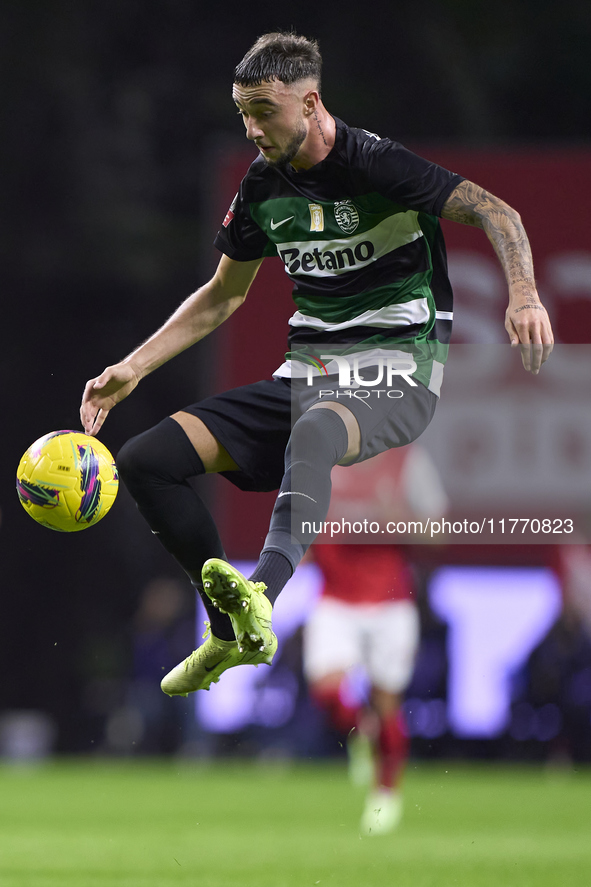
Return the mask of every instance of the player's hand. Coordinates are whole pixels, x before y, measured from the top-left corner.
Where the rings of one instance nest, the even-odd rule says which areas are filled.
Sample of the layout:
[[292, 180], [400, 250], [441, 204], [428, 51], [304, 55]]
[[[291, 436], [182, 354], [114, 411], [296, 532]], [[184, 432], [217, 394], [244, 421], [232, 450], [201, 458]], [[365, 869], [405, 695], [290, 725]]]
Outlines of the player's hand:
[[84, 390], [80, 412], [81, 420], [85, 433], [93, 436], [97, 435], [107, 417], [110, 410], [130, 394], [139, 383], [140, 377], [136, 371], [130, 363], [120, 363], [106, 368], [101, 375], [88, 381]]
[[529, 298], [524, 301], [511, 300], [506, 313], [505, 326], [512, 347], [520, 347], [523, 367], [534, 374], [538, 374], [541, 366], [548, 358], [553, 349], [554, 340], [551, 325], [546, 310], [537, 297]]

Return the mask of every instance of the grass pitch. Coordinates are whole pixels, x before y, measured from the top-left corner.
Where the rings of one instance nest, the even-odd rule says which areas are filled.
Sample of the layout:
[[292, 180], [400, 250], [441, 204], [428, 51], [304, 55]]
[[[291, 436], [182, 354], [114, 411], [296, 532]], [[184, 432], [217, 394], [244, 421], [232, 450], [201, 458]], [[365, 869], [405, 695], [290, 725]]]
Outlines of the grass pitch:
[[63, 761], [28, 770], [6, 766], [0, 768], [0, 884], [4, 887], [115, 887], [319, 887], [506, 887], [588, 887], [591, 881], [591, 771], [560, 773], [516, 767], [410, 764], [405, 784], [405, 818], [399, 830], [391, 836], [360, 839], [357, 827], [364, 795], [348, 785], [345, 769], [340, 763], [281, 766], [246, 763], [215, 764], [148, 761], [83, 762]]

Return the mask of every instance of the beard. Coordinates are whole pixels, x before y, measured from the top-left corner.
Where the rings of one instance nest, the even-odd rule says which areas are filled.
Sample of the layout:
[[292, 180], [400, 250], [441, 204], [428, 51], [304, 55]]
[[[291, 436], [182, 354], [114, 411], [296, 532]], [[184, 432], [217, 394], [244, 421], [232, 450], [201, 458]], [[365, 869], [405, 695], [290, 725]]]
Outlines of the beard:
[[285, 148], [276, 159], [272, 160], [263, 155], [266, 163], [271, 166], [287, 166], [296, 155], [304, 141], [307, 135], [306, 127], [302, 123], [293, 134], [289, 142]]

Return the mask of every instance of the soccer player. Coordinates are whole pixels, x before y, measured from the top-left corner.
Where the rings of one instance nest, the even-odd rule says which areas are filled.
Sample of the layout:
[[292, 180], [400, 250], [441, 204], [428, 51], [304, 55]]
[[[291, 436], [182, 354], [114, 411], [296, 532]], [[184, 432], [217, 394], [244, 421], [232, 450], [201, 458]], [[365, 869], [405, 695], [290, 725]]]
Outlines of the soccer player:
[[[324, 108], [320, 90], [321, 59], [317, 43], [291, 33], [269, 33], [258, 39], [234, 71], [233, 100], [259, 156], [249, 168], [214, 243], [223, 254], [213, 278], [183, 302], [155, 334], [120, 362], [86, 383], [80, 415], [86, 433], [97, 434], [111, 409], [131, 393], [143, 377], [211, 332], [241, 305], [265, 256], [279, 255], [293, 283], [297, 309], [290, 321], [289, 357], [273, 378], [210, 397], [183, 409], [126, 443], [117, 457], [120, 474], [153, 532], [182, 566], [204, 600], [210, 621], [207, 641], [162, 679], [162, 689], [172, 695], [207, 689], [230, 666], [271, 661], [278, 645], [271, 625], [272, 604], [306, 552], [329, 508], [331, 469], [337, 464], [351, 464], [416, 439], [431, 420], [438, 398], [452, 318], [452, 297], [438, 216], [485, 229], [508, 278], [509, 300], [505, 325], [512, 345], [521, 345], [524, 367], [537, 374], [554, 341], [548, 317], [536, 291], [530, 248], [518, 213], [482, 188], [374, 134], [347, 126]], [[188, 480], [207, 471], [221, 473], [243, 490], [280, 490], [258, 566], [248, 580], [229, 564], [212, 518]], [[379, 380], [386, 372], [386, 387], [375, 388], [365, 379]]]
[[[396, 828], [402, 816], [402, 778], [408, 757], [409, 743], [400, 707], [402, 696], [412, 676], [419, 639], [419, 615], [415, 601], [413, 577], [404, 548], [389, 541], [385, 544], [316, 544], [310, 549], [325, 578], [321, 596], [304, 629], [304, 668], [312, 698], [325, 711], [332, 726], [347, 737], [350, 776], [353, 783], [369, 787], [360, 825], [361, 833], [370, 836], [387, 834]], [[427, 451], [418, 442], [405, 447], [392, 448], [383, 454], [349, 467], [334, 467], [332, 474], [332, 493], [328, 519], [335, 526], [353, 527], [364, 518], [379, 527], [412, 523], [420, 534], [427, 519], [442, 519], [449, 503], [438, 472]], [[361, 673], [369, 684], [366, 693], [354, 692], [351, 682]], [[380, 532], [372, 539], [383, 542]], [[421, 541], [411, 535], [410, 542]]]

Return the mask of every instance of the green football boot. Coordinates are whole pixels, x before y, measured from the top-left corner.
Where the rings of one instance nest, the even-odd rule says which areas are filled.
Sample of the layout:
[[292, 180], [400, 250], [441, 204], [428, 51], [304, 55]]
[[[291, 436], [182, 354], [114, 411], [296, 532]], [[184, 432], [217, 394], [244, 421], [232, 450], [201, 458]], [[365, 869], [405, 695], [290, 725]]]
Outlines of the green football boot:
[[402, 817], [403, 807], [401, 795], [396, 791], [379, 788], [369, 794], [361, 820], [360, 831], [363, 836], [379, 836], [389, 834], [397, 828]]
[[205, 622], [206, 630], [203, 636], [205, 642], [166, 675], [161, 682], [161, 690], [170, 696], [178, 695], [185, 696], [200, 689], [209, 690], [212, 683], [217, 683], [222, 673], [229, 668], [239, 665], [248, 664], [256, 665], [269, 662], [267, 654], [259, 652], [240, 652], [236, 641], [225, 641], [217, 638], [211, 634], [210, 622]]
[[217, 558], [211, 558], [205, 562], [202, 572], [203, 588], [215, 606], [230, 617], [240, 653], [256, 652], [265, 658], [259, 660], [270, 664], [277, 649], [277, 639], [273, 631], [271, 622], [272, 604], [264, 593], [266, 586], [261, 582], [253, 582], [245, 578], [240, 572], [225, 561]]

